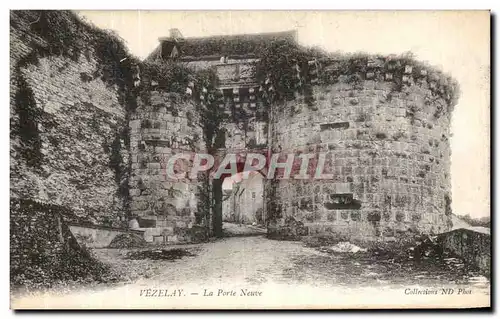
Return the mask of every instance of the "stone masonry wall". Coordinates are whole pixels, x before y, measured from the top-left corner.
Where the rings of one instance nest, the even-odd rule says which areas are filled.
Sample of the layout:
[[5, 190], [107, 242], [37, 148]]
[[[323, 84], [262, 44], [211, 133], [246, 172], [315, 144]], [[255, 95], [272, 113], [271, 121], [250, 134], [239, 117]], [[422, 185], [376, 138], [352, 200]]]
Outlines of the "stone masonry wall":
[[[111, 226], [125, 226], [129, 213], [138, 216], [147, 240], [159, 243], [189, 242], [206, 235], [213, 200], [208, 179], [173, 181], [167, 179], [165, 165], [170, 157], [178, 153], [203, 151], [206, 145], [199, 112], [193, 98], [152, 90], [136, 96], [141, 84], [133, 75], [134, 60], [105, 32], [77, 23], [69, 14], [58, 20], [52, 16], [44, 20], [39, 12], [12, 11], [10, 28], [11, 100], [10, 108], [11, 130], [11, 197], [57, 205], [74, 212], [78, 220]], [[229, 119], [222, 124], [225, 129], [225, 150], [219, 150], [220, 156], [229, 151], [266, 150], [269, 144], [275, 152], [308, 153], [328, 152], [324, 173], [332, 173], [334, 178], [327, 180], [282, 180], [265, 182], [266, 218], [270, 235], [283, 228], [290, 219], [304, 223], [309, 234], [333, 233], [366, 239], [388, 239], [408, 230], [435, 234], [449, 229], [451, 212], [450, 157], [449, 130], [451, 114], [450, 101], [455, 92], [447, 91], [447, 80], [418, 66], [412, 69], [407, 59], [397, 65], [388, 60], [354, 64], [320, 69], [319, 75], [312, 67], [308, 72], [320, 76], [321, 86], [310, 80], [303, 96], [265, 108], [260, 90], [270, 90], [270, 84], [257, 85], [251, 75], [244, 78], [244, 85], [233, 79], [241, 70], [238, 64], [196, 63], [190, 66], [196, 70], [215, 66], [222, 95], [220, 103]], [[54, 25], [59, 31], [45, 33], [42, 21]], [[119, 86], [126, 77], [128, 87]]]
[[[170, 157], [178, 153], [184, 153], [193, 154], [196, 150], [203, 150], [202, 132], [194, 102], [178, 94], [152, 91], [148, 102], [140, 101], [137, 109], [132, 115], [130, 123], [131, 140], [132, 168], [130, 181], [131, 209], [132, 214], [138, 216], [140, 227], [146, 230], [145, 239], [150, 242], [165, 243], [187, 242], [195, 240], [196, 235], [204, 221], [202, 216], [198, 215], [198, 189], [200, 182], [186, 179], [175, 181], [167, 177], [166, 165]], [[178, 160], [179, 165], [184, 161]]]
[[[127, 177], [129, 157], [123, 128], [127, 127], [125, 108], [119, 103], [116, 86], [110, 86], [94, 75], [99, 63], [91, 46], [82, 51], [73, 48], [73, 57], [49, 53], [27, 62], [25, 57], [34, 56], [34, 47], [46, 47], [50, 46], [29, 28], [37, 18], [37, 12], [11, 11], [10, 44], [11, 77], [10, 81], [11, 97], [10, 109], [11, 125], [11, 197], [38, 201], [65, 207], [74, 211], [77, 217], [87, 222], [112, 226], [126, 225], [127, 203], [126, 189], [123, 184]], [[34, 134], [37, 130], [39, 135], [32, 137], [37, 143], [31, 145], [22, 140], [21, 134]], [[22, 155], [34, 151], [40, 151], [33, 161]], [[25, 125], [25, 133], [19, 128]]]
[[310, 234], [339, 234], [348, 238], [373, 239], [388, 239], [408, 230], [426, 233], [436, 233], [448, 230], [451, 211], [449, 207], [451, 196], [449, 127], [452, 114], [436, 112], [446, 108], [443, 99], [432, 96], [427, 81], [419, 81], [396, 91], [393, 82], [380, 79], [351, 84], [340, 81], [332, 85], [315, 86], [313, 92], [315, 103], [309, 106], [304, 102], [304, 96], [275, 107], [272, 116], [272, 149], [296, 154], [299, 150], [305, 153], [328, 152], [324, 173], [333, 173], [333, 180], [280, 180], [275, 187], [276, 211], [267, 213], [273, 217], [268, 230], [271, 235], [284, 226], [287, 217], [303, 222]]

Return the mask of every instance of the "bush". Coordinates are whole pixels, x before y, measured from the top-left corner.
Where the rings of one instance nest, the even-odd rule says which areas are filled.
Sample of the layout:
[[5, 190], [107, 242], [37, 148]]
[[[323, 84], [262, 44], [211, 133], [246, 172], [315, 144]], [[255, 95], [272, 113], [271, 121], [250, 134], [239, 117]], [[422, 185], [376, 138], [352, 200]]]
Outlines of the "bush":
[[58, 283], [81, 282], [106, 282], [119, 280], [109, 267], [97, 260], [87, 248], [80, 246], [61, 217], [68, 213], [68, 209], [60, 206], [45, 204], [29, 200], [11, 199], [10, 229], [11, 233], [10, 254], [10, 277], [12, 287], [17, 288], [23, 287], [29, 290], [33, 289], [48, 288]]
[[[141, 91], [146, 92], [153, 90], [183, 94], [184, 94], [190, 80], [193, 79], [194, 75], [192, 71], [180, 64], [172, 62], [166, 62], [163, 61], [159, 62], [144, 62], [141, 67], [141, 75], [144, 80], [142, 83]], [[152, 85], [152, 81], [156, 82], [154, 86]]]
[[143, 247], [147, 244], [143, 237], [137, 234], [133, 233], [128, 233], [124, 234], [120, 234], [114, 237], [108, 247], [111, 248], [130, 248]]

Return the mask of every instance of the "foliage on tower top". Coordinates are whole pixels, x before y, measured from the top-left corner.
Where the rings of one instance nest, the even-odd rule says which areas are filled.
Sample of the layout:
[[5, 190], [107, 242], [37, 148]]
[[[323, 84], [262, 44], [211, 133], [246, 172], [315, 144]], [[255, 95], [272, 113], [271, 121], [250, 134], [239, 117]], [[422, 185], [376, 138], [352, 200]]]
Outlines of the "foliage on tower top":
[[[270, 82], [272, 86], [272, 100], [277, 101], [293, 99], [295, 92], [306, 93], [310, 90], [311, 80], [317, 80], [318, 85], [328, 85], [344, 81], [351, 84], [357, 84], [364, 80], [389, 81], [393, 83], [394, 91], [402, 91], [407, 87], [414, 85], [427, 85], [435, 98], [442, 98], [446, 103], [449, 113], [457, 103], [460, 94], [459, 85], [455, 79], [436, 68], [424, 62], [417, 61], [412, 53], [388, 56], [364, 53], [346, 54], [336, 52], [328, 53], [321, 49], [304, 47], [289, 41], [283, 40], [272, 42], [260, 52], [256, 68], [256, 76], [260, 83]], [[311, 68], [315, 69], [315, 79], [310, 78]]]

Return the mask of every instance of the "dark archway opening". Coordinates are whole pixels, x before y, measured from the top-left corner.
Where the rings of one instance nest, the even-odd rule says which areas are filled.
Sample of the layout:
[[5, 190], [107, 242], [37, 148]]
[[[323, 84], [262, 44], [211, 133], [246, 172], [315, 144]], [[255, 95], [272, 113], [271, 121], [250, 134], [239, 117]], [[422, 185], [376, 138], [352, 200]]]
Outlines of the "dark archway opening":
[[212, 197], [213, 199], [212, 224], [214, 236], [218, 238], [224, 237], [224, 222], [230, 224], [245, 225], [248, 229], [243, 231], [254, 235], [251, 231], [252, 227], [262, 227], [265, 223], [264, 192], [264, 182], [265, 174], [261, 171], [255, 171], [247, 172], [249, 177], [245, 178], [245, 162], [236, 162], [236, 173], [231, 174], [229, 173], [223, 174], [218, 178], [212, 178]]

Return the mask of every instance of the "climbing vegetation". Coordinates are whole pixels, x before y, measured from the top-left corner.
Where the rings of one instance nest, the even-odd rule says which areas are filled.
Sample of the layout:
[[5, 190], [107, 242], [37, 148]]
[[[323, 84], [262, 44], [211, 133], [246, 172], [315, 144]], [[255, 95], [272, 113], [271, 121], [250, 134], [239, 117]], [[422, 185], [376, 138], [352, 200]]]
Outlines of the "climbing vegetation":
[[[130, 111], [137, 107], [136, 100], [137, 90], [135, 84], [137, 79], [139, 60], [130, 54], [122, 39], [112, 32], [100, 29], [85, 20], [72, 11], [36, 10], [27, 11], [21, 10], [11, 12], [11, 27], [19, 28], [32, 34], [35, 39], [30, 44], [31, 51], [17, 62], [14, 68], [13, 78], [16, 82], [17, 90], [14, 103], [18, 119], [13, 121], [12, 134], [18, 136], [21, 143], [19, 153], [24, 159], [27, 165], [34, 168], [40, 168], [43, 163], [42, 145], [41, 134], [58, 125], [48, 113], [44, 112], [41, 105], [37, 105], [33, 91], [25, 75], [27, 67], [39, 65], [40, 59], [54, 57], [63, 57], [71, 60], [58, 69], [60, 73], [73, 62], [81, 63], [90, 62], [95, 66], [95, 70], [79, 74], [82, 82], [89, 82], [99, 79], [111, 87], [116, 88], [118, 101], [126, 111], [125, 122], [129, 121]], [[114, 171], [120, 194], [127, 200], [129, 195], [126, 187], [128, 176], [128, 169], [117, 162], [122, 160], [120, 153], [122, 148], [129, 149], [129, 141], [128, 126], [123, 127], [117, 130], [116, 138], [112, 141], [110, 157], [110, 165]]]
[[355, 88], [360, 88], [363, 80], [390, 81], [393, 85], [392, 92], [402, 92], [405, 87], [409, 87], [417, 83], [426, 82], [431, 92], [431, 99], [441, 99], [445, 101], [446, 109], [442, 108], [438, 102], [435, 116], [438, 117], [445, 112], [451, 112], [460, 95], [459, 83], [450, 76], [424, 62], [417, 61], [412, 53], [387, 56], [358, 53], [353, 54], [327, 53], [320, 49], [303, 47], [291, 41], [283, 40], [277, 40], [262, 48], [259, 54], [259, 60], [256, 65], [256, 76], [259, 82], [262, 83], [270, 102], [279, 102], [294, 99], [295, 93], [304, 94], [304, 101], [310, 106], [315, 103], [312, 97], [312, 86], [316, 84], [321, 85], [328, 85], [343, 82], [350, 84]]

